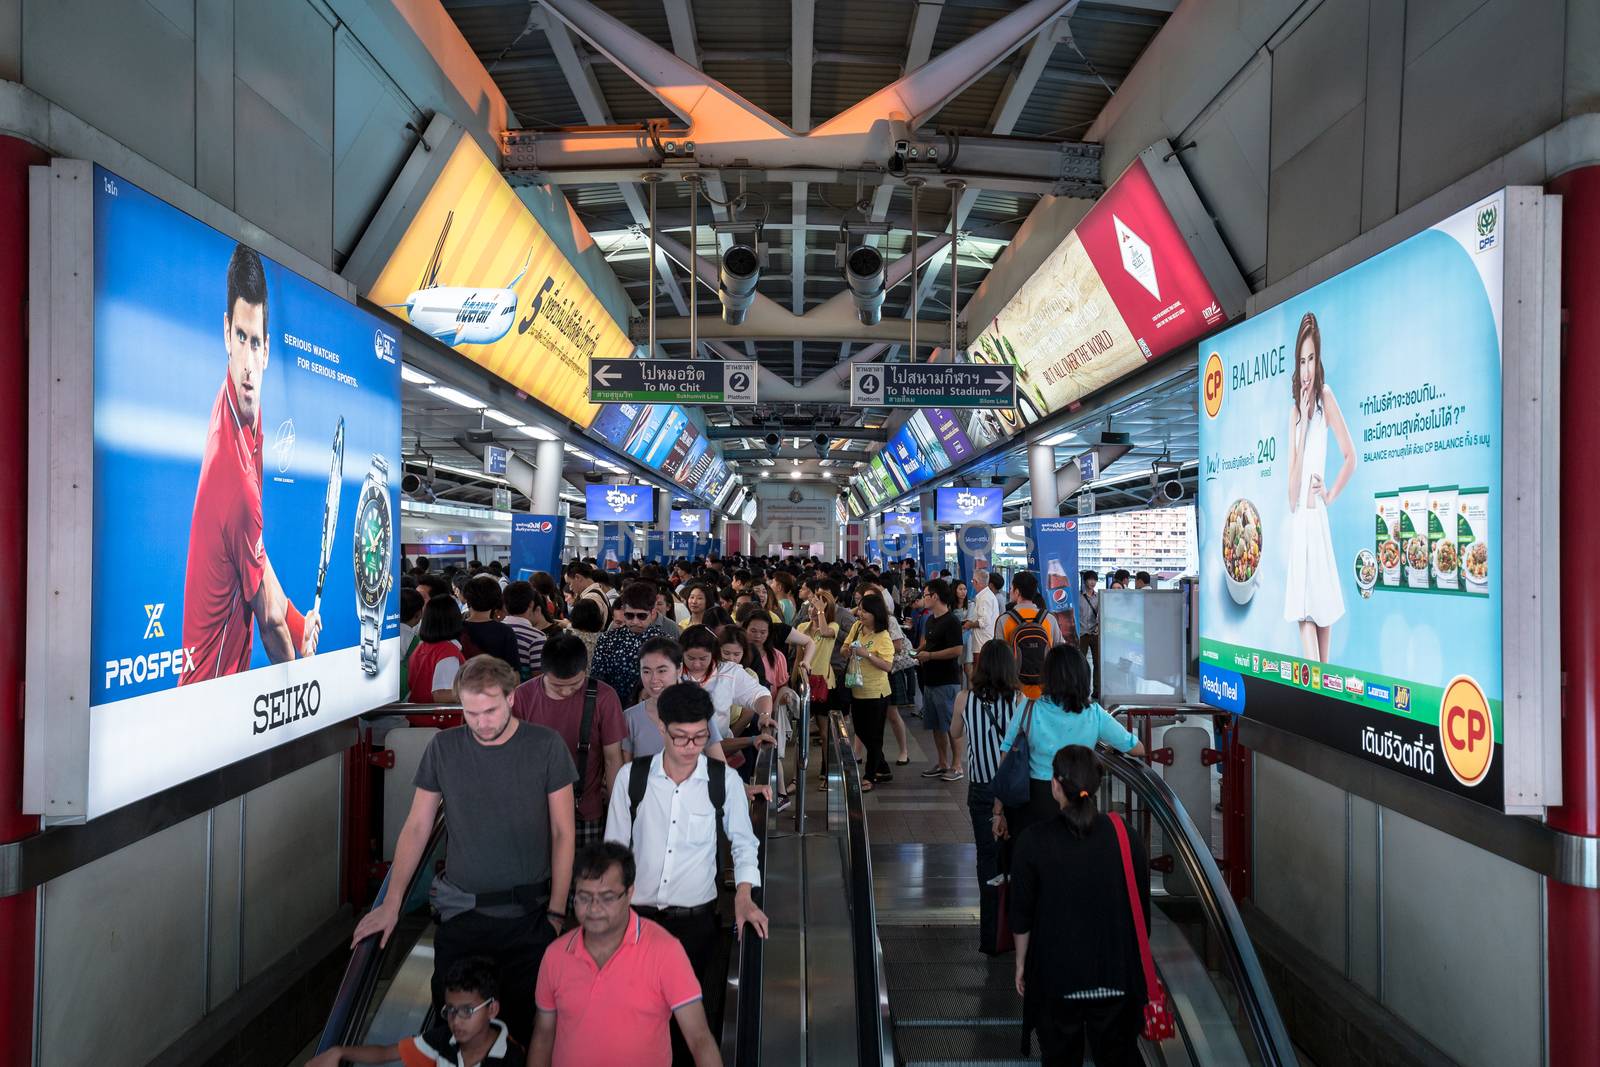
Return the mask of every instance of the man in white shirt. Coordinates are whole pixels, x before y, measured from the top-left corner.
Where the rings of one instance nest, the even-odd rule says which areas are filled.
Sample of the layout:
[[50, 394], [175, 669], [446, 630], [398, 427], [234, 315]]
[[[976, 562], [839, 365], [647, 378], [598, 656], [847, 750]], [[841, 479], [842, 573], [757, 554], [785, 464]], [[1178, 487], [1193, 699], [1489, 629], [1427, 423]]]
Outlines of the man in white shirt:
[[1004, 586], [1003, 576], [996, 570], [985, 571], [986, 581], [973, 599], [972, 608], [964, 628], [975, 631], [974, 640], [980, 649], [983, 642], [991, 639], [1000, 614], [1000, 591]]
[[[710, 694], [694, 683], [677, 683], [662, 691], [656, 702], [666, 748], [658, 755], [636, 759], [616, 777], [607, 818], [606, 839], [632, 846], [637, 865], [633, 907], [637, 913], [656, 922], [681, 941], [704, 991], [717, 946], [718, 818], [730, 844], [736, 885], [734, 912], [739, 936], [748, 922], [760, 937], [767, 937], [768, 918], [754, 900], [752, 890], [760, 885], [759, 846], [752, 829], [743, 783], [737, 772], [704, 756], [713, 708]], [[674, 1028], [674, 1063], [693, 1063], [686, 1044]], [[642, 790], [635, 776], [644, 775]], [[722, 780], [713, 786], [713, 773]]]

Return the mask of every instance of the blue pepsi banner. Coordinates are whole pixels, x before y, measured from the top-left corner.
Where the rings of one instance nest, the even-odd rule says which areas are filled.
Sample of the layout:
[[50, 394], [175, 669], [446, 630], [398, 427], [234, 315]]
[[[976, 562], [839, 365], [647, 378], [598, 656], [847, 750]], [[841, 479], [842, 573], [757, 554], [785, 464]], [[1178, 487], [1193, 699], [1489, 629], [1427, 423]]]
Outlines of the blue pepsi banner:
[[1035, 519], [1032, 523], [1032, 549], [1030, 563], [1036, 570], [1041, 592], [1046, 598], [1047, 609], [1055, 616], [1066, 634], [1074, 633], [1068, 618], [1076, 612], [1080, 584], [1079, 561], [1079, 523], [1075, 517]]
[[587, 485], [586, 490], [587, 518], [591, 521], [652, 522], [656, 519], [654, 491], [653, 487], [643, 485]]
[[936, 531], [930, 530], [917, 536], [922, 576], [930, 579], [937, 576], [946, 564], [943, 549], [943, 537]]
[[945, 525], [961, 526], [973, 522], [994, 526], [1002, 525], [1002, 507], [1004, 492], [1001, 487], [977, 488], [952, 488], [936, 489], [936, 522]]
[[669, 536], [670, 555], [675, 559], [695, 559], [705, 554], [699, 547], [700, 537], [695, 534], [681, 531], [672, 531]]
[[966, 525], [956, 531], [957, 571], [960, 580], [968, 584], [969, 593], [987, 581], [987, 573], [991, 567], [994, 538], [994, 530], [986, 524], [974, 522]]
[[645, 532], [645, 539], [644, 560], [662, 565], [667, 562], [666, 540], [667, 532], [659, 529], [650, 529]]
[[706, 548], [707, 555], [718, 557], [720, 559], [722, 554], [723, 542], [721, 536], [714, 536], [707, 539]]
[[519, 513], [513, 515], [510, 554], [510, 571], [513, 580], [528, 580], [533, 573], [541, 571], [556, 575], [560, 573], [565, 535], [565, 519], [558, 515], [540, 515]]
[[881, 548], [881, 544], [878, 539], [868, 538], [865, 543], [866, 560], [872, 563], [881, 563], [883, 559], [883, 554]]
[[703, 534], [708, 533], [711, 525], [710, 511], [706, 509], [686, 509], [673, 511], [670, 518], [669, 529], [674, 532], [686, 532], [696, 534]]
[[399, 685], [397, 536], [401, 471], [399, 337], [389, 326], [225, 233], [199, 222], [111, 171], [93, 170], [93, 549], [77, 610], [89, 632], [90, 769], [84, 810], [90, 818], [397, 698]]
[[630, 530], [626, 525], [616, 522], [602, 522], [600, 526], [601, 535], [600, 552], [600, 563], [603, 569], [610, 571], [620, 570], [622, 563], [633, 560], [634, 544]]

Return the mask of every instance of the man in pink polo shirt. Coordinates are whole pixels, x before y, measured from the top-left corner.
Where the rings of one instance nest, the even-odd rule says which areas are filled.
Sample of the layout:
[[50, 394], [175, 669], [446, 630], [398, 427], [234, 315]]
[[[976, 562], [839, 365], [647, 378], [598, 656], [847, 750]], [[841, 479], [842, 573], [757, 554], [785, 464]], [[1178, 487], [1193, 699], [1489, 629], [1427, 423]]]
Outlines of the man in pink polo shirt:
[[573, 903], [581, 928], [561, 937], [547, 949], [540, 967], [535, 994], [537, 1016], [528, 1059], [529, 1067], [669, 1067], [673, 1059], [668, 1020], [675, 1018], [698, 1067], [720, 1067], [722, 1057], [706, 1022], [700, 986], [681, 944], [657, 924], [636, 914], [631, 908], [636, 870], [631, 850], [617, 842], [602, 842], [585, 848], [575, 861]]

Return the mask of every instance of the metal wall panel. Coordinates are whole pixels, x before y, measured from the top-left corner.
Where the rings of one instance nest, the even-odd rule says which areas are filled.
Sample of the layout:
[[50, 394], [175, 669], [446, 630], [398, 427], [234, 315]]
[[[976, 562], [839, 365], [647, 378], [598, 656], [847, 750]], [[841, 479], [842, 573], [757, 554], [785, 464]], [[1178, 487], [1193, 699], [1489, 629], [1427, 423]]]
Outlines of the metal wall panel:
[[1362, 152], [1365, 105], [1352, 110], [1281, 167], [1272, 172], [1269, 195], [1267, 283], [1272, 283], [1360, 235]]
[[231, 207], [234, 202], [235, 141], [234, 137], [235, 7], [233, 0], [195, 0], [196, 40], [195, 44], [196, 82], [196, 154], [195, 187], [219, 203]]
[[332, 267], [332, 152], [319, 144], [248, 86], [237, 81], [235, 101], [236, 131], [236, 211], [324, 266]]
[[333, 248], [340, 257], [348, 256], [409, 154], [425, 121], [354, 37], [342, 26], [337, 32], [334, 53], [334, 123]]
[[209, 1005], [215, 1007], [239, 989], [239, 958], [241, 799], [236, 798], [213, 809], [211, 813], [211, 894], [209, 912]]
[[41, 963], [38, 976], [40, 1015], [34, 1053], [39, 1064], [94, 1064], [106, 1067], [144, 1065], [152, 1052], [174, 1041], [200, 1018], [204, 1007], [204, 937], [206, 817], [202, 814], [42, 886]]
[[334, 915], [339, 903], [341, 765], [343, 757], [334, 755], [249, 793], [244, 799], [243, 925], [241, 950], [244, 982], [249, 982]]
[[1363, 169], [1362, 227], [1364, 231], [1393, 216], [1398, 209], [1397, 194], [1399, 160], [1400, 120], [1404, 65], [1403, 61], [1405, 4], [1378, 3], [1371, 6], [1366, 47], [1366, 100]]
[[255, 0], [237, 5], [235, 18], [238, 46], [236, 59], [237, 79], [255, 92], [317, 145], [331, 153], [333, 146], [333, 28], [316, 7], [305, 0]]
[[[1523, 0], [1487, 0], [1457, 27], [1407, 64], [1404, 88], [1398, 206], [1407, 207], [1554, 126], [1562, 116], [1565, 7], [1555, 2], [1528, 3]], [[1439, 5], [1411, 3], [1408, 13]]]
[[1181, 134], [1177, 143], [1196, 145], [1180, 155], [1193, 183], [1218, 222], [1218, 226], [1243, 274], [1249, 277], [1264, 271], [1267, 255], [1268, 161], [1271, 106], [1271, 59], [1264, 51], [1218, 101]]
[[23, 7], [23, 84], [140, 153], [183, 181], [193, 182], [195, 168], [195, 79], [193, 21], [177, 24], [145, 0], [111, 4], [87, 0], [26, 0]]
[[1346, 855], [1345, 794], [1339, 789], [1258, 753], [1255, 758], [1254, 892], [1256, 904], [1282, 928], [1342, 973], [1346, 949], [1345, 903]]
[[1380, 902], [1379, 885], [1383, 872], [1380, 861], [1377, 805], [1361, 797], [1347, 794], [1349, 802], [1349, 885], [1346, 977], [1371, 997], [1378, 998], [1381, 954], [1379, 939]]
[[1364, 54], [1367, 42], [1367, 0], [1324, 0], [1272, 53], [1272, 106], [1271, 167], [1277, 170], [1363, 102], [1366, 95], [1366, 64], [1351, 59]]
[[1384, 1002], [1426, 1038], [1465, 1067], [1543, 1063], [1543, 955], [1542, 888], [1538, 875], [1387, 809], [1382, 814]]

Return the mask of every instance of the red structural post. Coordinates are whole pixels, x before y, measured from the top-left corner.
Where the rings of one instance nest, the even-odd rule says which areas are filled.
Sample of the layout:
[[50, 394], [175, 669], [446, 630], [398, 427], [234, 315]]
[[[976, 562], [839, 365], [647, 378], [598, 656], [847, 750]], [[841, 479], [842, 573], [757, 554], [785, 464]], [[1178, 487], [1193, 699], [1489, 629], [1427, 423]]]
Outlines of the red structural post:
[[[1592, 549], [1593, 532], [1600, 519], [1600, 500], [1592, 490], [1591, 460], [1600, 448], [1600, 421], [1593, 416], [1593, 398], [1600, 393], [1600, 186], [1600, 166], [1586, 166], [1550, 182], [1549, 191], [1563, 196], [1562, 306], [1565, 325], [1561, 385], [1561, 572], [1564, 593], [1561, 606], [1561, 647], [1565, 684], [1562, 730], [1563, 805], [1549, 812], [1549, 825], [1568, 834], [1600, 836], [1600, 599], [1593, 592], [1600, 577]], [[1577, 887], [1547, 879], [1547, 945], [1549, 1064], [1593, 1063], [1600, 1040], [1600, 890]]]
[[[27, 509], [28, 483], [27, 428], [28, 166], [46, 163], [49, 157], [35, 146], [15, 138], [0, 136], [0, 458], [0, 596], [0, 602], [18, 609], [26, 603]], [[36, 930], [36, 893], [31, 891], [0, 899], [0, 1063], [30, 1063], [32, 1049]], [[21, 814], [23, 749], [22, 708], [26, 627], [0, 627], [0, 842], [13, 842], [36, 832], [38, 818]]]
[[1240, 742], [1237, 718], [1218, 717], [1218, 722], [1224, 726], [1221, 732], [1222, 766], [1221, 800], [1223, 807], [1223, 874], [1231, 894], [1237, 903], [1250, 898], [1253, 891], [1253, 840], [1251, 825], [1253, 808], [1251, 752]]

